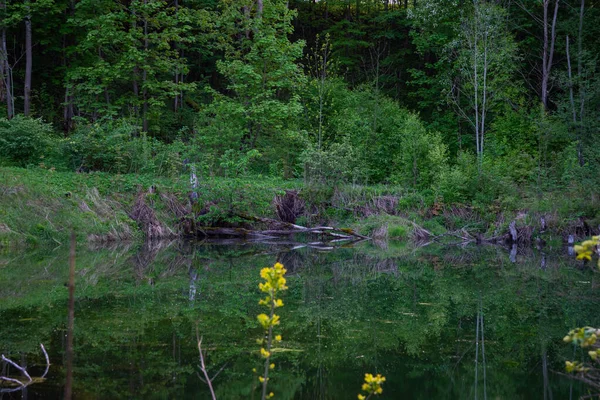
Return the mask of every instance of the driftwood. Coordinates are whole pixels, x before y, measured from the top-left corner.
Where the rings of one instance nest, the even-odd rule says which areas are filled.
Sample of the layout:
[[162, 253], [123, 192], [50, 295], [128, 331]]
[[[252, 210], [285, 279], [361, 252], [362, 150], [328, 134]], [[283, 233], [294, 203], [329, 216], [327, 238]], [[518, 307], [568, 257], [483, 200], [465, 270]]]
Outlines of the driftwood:
[[262, 230], [258, 229], [234, 228], [202, 227], [197, 227], [197, 236], [209, 238], [212, 237], [231, 237], [255, 239], [273, 239], [284, 236], [289, 236], [297, 234], [303, 234], [324, 235], [333, 237], [339, 240], [370, 239], [369, 237], [360, 234], [351, 229], [345, 228], [338, 228], [327, 226], [320, 226], [311, 228], [291, 223], [283, 222], [268, 218], [243, 215], [238, 215], [238, 217], [248, 220], [263, 223], [270, 228]]
[[0, 393], [6, 393], [18, 391], [25, 389], [28, 386], [33, 383], [43, 381], [49, 370], [50, 364], [49, 357], [45, 348], [43, 344], [40, 344], [41, 349], [45, 357], [46, 363], [46, 367], [43, 373], [40, 377], [32, 378], [28, 372], [25, 367], [22, 367], [15, 362], [8, 358], [3, 355], [0, 356], [0, 361], [9, 365], [21, 372], [21, 373], [27, 380], [26, 382], [18, 379], [7, 376], [0, 376], [0, 381], [10, 382], [15, 387], [7, 388], [0, 388]]
[[282, 236], [289, 236], [297, 234], [314, 234], [331, 236], [338, 240], [369, 239], [369, 237], [359, 234], [352, 230], [344, 228], [340, 229], [332, 227], [322, 226], [309, 228], [298, 226], [297, 228], [289, 229], [280, 229], [254, 230], [242, 228], [226, 228], [204, 227], [198, 227], [197, 235], [203, 237], [230, 237], [256, 239], [266, 240], [271, 239], [275, 239]]

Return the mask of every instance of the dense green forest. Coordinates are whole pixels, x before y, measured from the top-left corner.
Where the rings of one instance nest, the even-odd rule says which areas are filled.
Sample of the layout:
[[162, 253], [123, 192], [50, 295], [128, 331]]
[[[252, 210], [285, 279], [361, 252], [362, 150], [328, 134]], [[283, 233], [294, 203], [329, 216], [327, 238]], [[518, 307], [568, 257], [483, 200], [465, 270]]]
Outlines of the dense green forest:
[[200, 176], [297, 178], [311, 184], [395, 184], [419, 192], [427, 202], [496, 204], [516, 209], [523, 196], [565, 191], [591, 205], [595, 200], [600, 153], [594, 144], [600, 123], [600, 92], [598, 64], [600, 18], [597, 1], [523, 0], [508, 1], [404, 0], [171, 0], [1, 0], [0, 5], [0, 112], [0, 164], [81, 172], [146, 173], [164, 176], [180, 176], [191, 162]]

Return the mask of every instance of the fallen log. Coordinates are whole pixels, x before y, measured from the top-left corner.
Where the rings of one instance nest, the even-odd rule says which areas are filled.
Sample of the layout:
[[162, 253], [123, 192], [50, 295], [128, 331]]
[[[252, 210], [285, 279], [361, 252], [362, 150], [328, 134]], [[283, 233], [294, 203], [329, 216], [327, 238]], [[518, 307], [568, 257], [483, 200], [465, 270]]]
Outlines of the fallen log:
[[256, 230], [256, 232], [268, 235], [290, 235], [300, 233], [304, 233], [325, 234], [338, 237], [343, 237], [345, 238], [354, 237], [362, 239], [371, 239], [370, 237], [360, 234], [349, 228], [338, 228], [326, 226], [320, 226], [311, 228], [287, 222], [278, 221], [273, 219], [262, 217], [250, 216], [243, 214], [238, 214], [237, 216], [244, 219], [263, 223], [268, 225], [272, 229], [262, 230]]

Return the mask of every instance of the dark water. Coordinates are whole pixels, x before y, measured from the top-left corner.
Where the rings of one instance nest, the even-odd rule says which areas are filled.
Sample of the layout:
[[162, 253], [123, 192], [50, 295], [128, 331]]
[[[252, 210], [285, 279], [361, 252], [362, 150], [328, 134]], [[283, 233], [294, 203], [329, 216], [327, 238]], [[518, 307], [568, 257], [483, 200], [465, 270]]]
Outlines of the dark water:
[[[261, 366], [255, 341], [261, 334], [257, 326], [259, 269], [279, 261], [288, 268], [288, 287], [281, 310], [283, 343], [274, 356], [275, 367], [269, 384], [277, 399], [356, 399], [365, 372], [380, 373], [387, 377], [381, 399], [575, 399], [588, 393], [582, 384], [559, 375], [566, 359], [582, 357], [560, 340], [573, 326], [600, 325], [597, 274], [558, 252], [519, 254], [516, 263], [510, 262], [508, 251], [494, 247], [412, 249], [404, 244], [390, 244], [382, 248], [370, 243], [327, 251], [270, 244], [196, 244], [176, 242], [168, 244], [93, 249], [81, 246], [77, 249], [73, 385], [74, 398], [209, 399], [208, 389], [199, 379], [196, 325], [202, 338], [210, 375], [220, 372], [213, 381], [218, 399], [260, 399], [252, 369]], [[52, 366], [44, 381], [31, 384], [24, 390], [0, 395], [0, 399], [27, 398], [62, 398], [64, 390], [68, 289], [68, 249], [59, 248], [24, 252], [0, 252], [0, 352], [27, 368], [34, 378], [46, 368], [40, 342], [47, 347]], [[13, 367], [4, 373], [23, 380]]]

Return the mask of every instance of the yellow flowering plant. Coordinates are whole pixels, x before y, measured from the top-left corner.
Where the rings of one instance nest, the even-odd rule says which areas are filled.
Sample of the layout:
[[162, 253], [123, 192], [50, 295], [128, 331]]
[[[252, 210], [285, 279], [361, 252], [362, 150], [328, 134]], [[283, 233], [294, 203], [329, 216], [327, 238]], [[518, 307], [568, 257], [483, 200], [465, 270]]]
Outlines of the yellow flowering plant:
[[[574, 249], [577, 255], [576, 258], [578, 260], [582, 260], [591, 261], [594, 253], [598, 251], [599, 245], [600, 236], [593, 236], [592, 239], [583, 242], [579, 245], [575, 245]], [[597, 264], [600, 269], [600, 257]]]
[[277, 263], [272, 267], [266, 267], [261, 270], [260, 275], [264, 282], [259, 283], [259, 288], [261, 292], [266, 293], [266, 296], [259, 301], [259, 305], [266, 306], [269, 310], [269, 314], [262, 313], [257, 316], [258, 323], [264, 330], [264, 335], [257, 342], [261, 345], [260, 354], [264, 361], [264, 373], [257, 378], [262, 385], [262, 400], [268, 399], [274, 396], [273, 392], [267, 393], [267, 386], [269, 379], [269, 370], [275, 369], [275, 364], [270, 362], [272, 351], [272, 346], [274, 342], [280, 342], [282, 338], [281, 334], [273, 335], [273, 328], [280, 324], [280, 317], [275, 314], [275, 309], [284, 306], [283, 302], [279, 297], [281, 293], [287, 289], [285, 276], [286, 270], [281, 263]]
[[370, 398], [375, 395], [379, 395], [383, 392], [382, 385], [386, 380], [386, 378], [380, 374], [374, 375], [366, 372], [365, 376], [365, 380], [361, 388], [363, 393], [358, 394], [358, 400], [366, 400]]
[[600, 344], [597, 340], [600, 335], [600, 329], [587, 326], [585, 327], [577, 328], [570, 331], [563, 339], [564, 342], [569, 343], [586, 350], [590, 358], [589, 362], [565, 361], [565, 369], [567, 373], [572, 374], [574, 378], [581, 380], [597, 389], [600, 389], [600, 370], [596, 367], [600, 360]]

